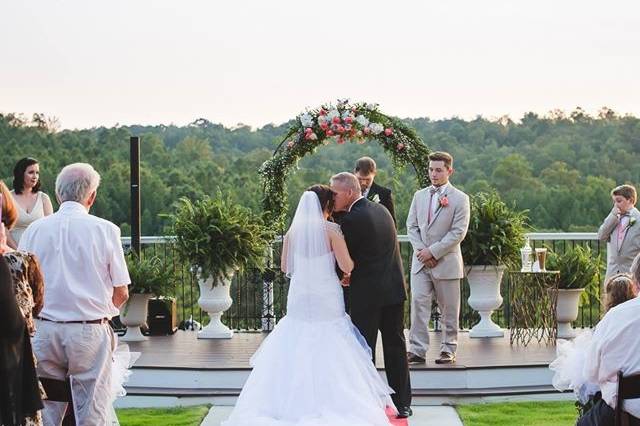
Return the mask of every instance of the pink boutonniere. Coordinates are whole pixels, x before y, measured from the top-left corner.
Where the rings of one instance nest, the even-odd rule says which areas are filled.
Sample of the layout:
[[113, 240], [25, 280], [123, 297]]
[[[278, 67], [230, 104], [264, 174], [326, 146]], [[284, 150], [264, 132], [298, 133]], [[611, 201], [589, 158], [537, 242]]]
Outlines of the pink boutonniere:
[[439, 198], [439, 203], [441, 207], [446, 207], [449, 205], [449, 201], [447, 196], [445, 195], [443, 195], [443, 196]]

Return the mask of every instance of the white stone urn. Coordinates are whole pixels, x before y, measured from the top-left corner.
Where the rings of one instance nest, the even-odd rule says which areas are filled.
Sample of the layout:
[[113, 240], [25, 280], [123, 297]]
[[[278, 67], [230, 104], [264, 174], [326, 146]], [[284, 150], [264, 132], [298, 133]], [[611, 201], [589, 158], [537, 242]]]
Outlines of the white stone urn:
[[574, 338], [577, 334], [575, 330], [572, 326], [572, 322], [576, 321], [578, 317], [580, 297], [584, 291], [583, 287], [576, 289], [557, 289], [557, 296], [556, 314], [557, 318], [557, 338], [568, 339]]
[[210, 318], [209, 324], [202, 329], [198, 334], [198, 339], [208, 339], [231, 338], [234, 332], [221, 322], [221, 317], [225, 311], [231, 307], [233, 301], [230, 296], [231, 276], [224, 280], [213, 287], [213, 278], [209, 277], [206, 279], [199, 277], [199, 283], [200, 295], [198, 303], [202, 310], [207, 312]]
[[120, 318], [123, 325], [127, 326], [126, 334], [118, 340], [128, 342], [144, 341], [149, 339], [141, 333], [140, 327], [147, 323], [148, 309], [148, 302], [151, 297], [151, 294], [140, 294], [132, 293], [125, 306], [121, 309]]
[[468, 302], [471, 307], [478, 312], [480, 316], [480, 321], [469, 331], [469, 336], [474, 338], [481, 337], [504, 337], [504, 330], [494, 323], [491, 317], [493, 311], [501, 306], [503, 299], [500, 292], [500, 285], [505, 268], [504, 266], [480, 265], [474, 265], [469, 268], [467, 272], [467, 277], [470, 288], [470, 294]]

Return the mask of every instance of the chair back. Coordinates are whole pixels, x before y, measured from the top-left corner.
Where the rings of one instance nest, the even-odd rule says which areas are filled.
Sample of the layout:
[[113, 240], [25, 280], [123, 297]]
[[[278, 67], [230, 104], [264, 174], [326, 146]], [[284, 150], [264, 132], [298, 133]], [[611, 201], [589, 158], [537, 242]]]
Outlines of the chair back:
[[54, 402], [64, 402], [68, 403], [66, 412], [63, 419], [62, 426], [76, 426], [73, 407], [73, 400], [70, 381], [69, 379], [61, 380], [41, 377], [39, 379], [47, 395], [47, 400]]
[[628, 420], [628, 414], [623, 411], [623, 401], [626, 399], [635, 399], [640, 398], [640, 374], [631, 375], [624, 377], [622, 371], [618, 371], [618, 387], [615, 412], [615, 426], [623, 426], [623, 420]]

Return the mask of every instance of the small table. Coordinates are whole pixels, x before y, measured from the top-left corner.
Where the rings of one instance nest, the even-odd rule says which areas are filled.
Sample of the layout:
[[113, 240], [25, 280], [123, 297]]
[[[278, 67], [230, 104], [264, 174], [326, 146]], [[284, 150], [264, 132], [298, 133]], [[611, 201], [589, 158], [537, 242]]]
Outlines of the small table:
[[532, 339], [549, 344], [555, 343], [557, 332], [557, 320], [556, 316], [557, 294], [559, 279], [559, 271], [529, 272], [510, 271], [508, 282], [508, 313], [510, 333], [510, 343], [525, 346], [529, 344]]

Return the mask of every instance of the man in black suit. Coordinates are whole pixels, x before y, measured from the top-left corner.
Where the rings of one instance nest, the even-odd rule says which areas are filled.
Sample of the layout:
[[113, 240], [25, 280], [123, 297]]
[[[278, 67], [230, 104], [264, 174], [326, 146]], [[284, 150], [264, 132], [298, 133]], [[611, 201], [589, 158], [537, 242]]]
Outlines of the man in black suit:
[[356, 176], [347, 172], [343, 172], [331, 177], [331, 187], [335, 194], [335, 209], [347, 212], [342, 218], [341, 226], [349, 252], [354, 262], [355, 266], [350, 276], [350, 313], [353, 323], [361, 332], [371, 349], [375, 361], [375, 350], [378, 331], [381, 331], [385, 367], [388, 383], [395, 393], [391, 396], [399, 412], [398, 417], [403, 418], [411, 415], [411, 390], [404, 332], [404, 304], [406, 293], [403, 270], [395, 226], [391, 216], [387, 209], [363, 197]]
[[354, 175], [358, 178], [363, 196], [373, 202], [381, 204], [386, 207], [395, 222], [395, 209], [392, 194], [390, 189], [382, 186], [374, 182], [375, 176], [377, 172], [377, 166], [374, 160], [369, 157], [362, 157], [356, 161], [354, 169]]

